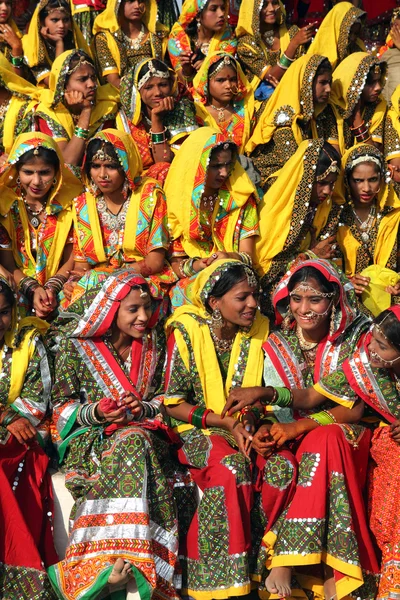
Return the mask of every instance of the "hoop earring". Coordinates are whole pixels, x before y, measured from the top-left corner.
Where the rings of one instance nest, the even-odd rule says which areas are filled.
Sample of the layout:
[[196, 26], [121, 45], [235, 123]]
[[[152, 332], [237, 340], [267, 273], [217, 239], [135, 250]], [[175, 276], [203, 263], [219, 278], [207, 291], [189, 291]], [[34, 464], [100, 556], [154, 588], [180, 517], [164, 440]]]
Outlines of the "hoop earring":
[[57, 180], [55, 177], [53, 180], [53, 185], [55, 186], [57, 184]]
[[19, 175], [16, 179], [16, 183], [19, 187], [21, 183], [21, 181]]
[[140, 7], [139, 5], [139, 12], [143, 15], [146, 11], [146, 7], [145, 5], [141, 5]]
[[220, 310], [218, 308], [214, 309], [212, 314], [211, 317], [211, 325], [212, 329], [221, 329], [224, 325], [225, 324]]

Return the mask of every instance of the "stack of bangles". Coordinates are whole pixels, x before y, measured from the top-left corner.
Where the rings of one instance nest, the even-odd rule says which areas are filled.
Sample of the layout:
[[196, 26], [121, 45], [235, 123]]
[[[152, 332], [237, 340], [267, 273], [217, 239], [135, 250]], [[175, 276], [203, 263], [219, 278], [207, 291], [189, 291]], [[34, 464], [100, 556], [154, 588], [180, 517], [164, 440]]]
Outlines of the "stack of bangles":
[[246, 252], [239, 252], [239, 257], [240, 255], [241, 262], [250, 267], [252, 267], [252, 259], [250, 255]]
[[87, 140], [89, 137], [89, 133], [90, 133], [89, 129], [87, 129], [76, 126], [74, 130], [74, 135], [80, 139]]
[[24, 56], [22, 56], [14, 57], [11, 53], [10, 57], [10, 61], [13, 66], [17, 68], [22, 68], [24, 64]]
[[285, 70], [287, 70], [292, 64], [295, 60], [290, 58], [284, 53], [283, 53], [280, 58], [278, 62], [278, 66]]
[[266, 389], [268, 388], [273, 390], [273, 395], [271, 400], [265, 401], [261, 401], [261, 404], [265, 407], [269, 405], [275, 405], [283, 408], [292, 406], [293, 402], [293, 395], [292, 390], [285, 387], [279, 387], [267, 386]]
[[365, 123], [366, 122], [362, 121], [361, 125], [357, 127], [350, 127], [350, 129], [354, 137], [356, 142], [359, 143], [364, 142], [370, 139], [370, 135], [368, 127]]
[[45, 283], [44, 288], [45, 289], [49, 289], [55, 293], [57, 295], [63, 289], [64, 285], [68, 280], [66, 276], [60, 275], [56, 275], [54, 276], [49, 278], [47, 282]]
[[194, 406], [190, 411], [188, 417], [188, 423], [199, 429], [207, 429], [207, 423], [206, 425], [207, 414], [215, 412], [210, 409], [204, 409], [200, 407]]
[[195, 261], [199, 260], [199, 257], [193, 257], [195, 258], [191, 258], [181, 261], [179, 264], [179, 270], [183, 278], [187, 277], [191, 277], [197, 273], [194, 268], [193, 265]]
[[27, 276], [21, 279], [18, 285], [19, 290], [22, 295], [26, 297], [29, 302], [32, 302], [34, 294], [34, 292], [40, 285], [33, 277]]
[[332, 413], [326, 410], [321, 411], [321, 412], [310, 415], [306, 417], [316, 422], [320, 425], [328, 425], [337, 423], [337, 422], [335, 418], [332, 414]]
[[246, 414], [251, 413], [255, 418], [257, 424], [260, 420], [262, 415], [260, 410], [258, 407], [254, 406], [249, 406], [245, 407], [240, 411], [238, 421], [242, 422], [243, 421]]
[[0, 423], [1, 426], [5, 428], [11, 424], [11, 423], [20, 418], [20, 414], [13, 409], [11, 408], [6, 408], [5, 410], [1, 412]]
[[100, 425], [105, 423], [107, 419], [101, 419], [97, 417], [96, 413], [97, 403], [92, 403], [88, 404], [84, 404], [80, 406], [78, 410], [76, 419], [78, 423], [83, 426]]
[[163, 144], [167, 141], [166, 134], [167, 130], [164, 126], [164, 130], [161, 132], [154, 132], [150, 129], [149, 134], [150, 132], [151, 142], [151, 146], [157, 145], [159, 144]]

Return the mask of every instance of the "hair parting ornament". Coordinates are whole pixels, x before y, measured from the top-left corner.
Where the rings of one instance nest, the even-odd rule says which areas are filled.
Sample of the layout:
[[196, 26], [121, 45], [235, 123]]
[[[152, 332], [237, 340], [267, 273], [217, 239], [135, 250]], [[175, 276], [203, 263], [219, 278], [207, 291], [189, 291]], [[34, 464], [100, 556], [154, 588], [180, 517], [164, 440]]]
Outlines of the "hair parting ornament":
[[84, 64], [91, 66], [93, 69], [93, 64], [84, 56], [79, 56], [79, 59], [76, 65], [68, 70], [67, 74], [68, 76], [76, 72], [80, 67], [86, 65]]
[[337, 161], [333, 160], [329, 153], [323, 148], [323, 150], [322, 150], [330, 160], [331, 162], [327, 169], [321, 174], [317, 176], [316, 177], [316, 181], [319, 182], [324, 181], [328, 175], [332, 173], [337, 174], [341, 173], [340, 172], [340, 171]]
[[225, 55], [210, 76], [211, 79], [215, 77], [224, 67], [228, 66], [232, 67], [235, 71], [236, 73], [237, 69], [237, 68], [235, 60], [230, 56], [229, 55]]
[[140, 292], [140, 298], [147, 298], [148, 294], [148, 292], [144, 290], [142, 286], [138, 285], [137, 286], [137, 287]]
[[347, 165], [346, 170], [353, 170], [353, 168], [359, 164], [361, 164], [367, 162], [372, 162], [378, 166], [381, 171], [382, 167], [382, 163], [380, 159], [378, 157], [366, 154], [366, 155], [359, 156], [355, 158]]
[[115, 158], [111, 157], [107, 152], [105, 148], [106, 144], [106, 142], [104, 142], [94, 155], [92, 159], [92, 163], [96, 161], [97, 160], [103, 162], [110, 162], [115, 163]]
[[170, 78], [170, 71], [162, 71], [157, 69], [154, 65], [151, 59], [148, 63], [149, 70], [138, 82], [137, 87], [139, 91], [147, 82], [150, 78], [156, 77], [166, 79]]
[[57, 11], [63, 12], [65, 14], [69, 16], [71, 16], [65, 6], [64, 6], [59, 2], [58, 1], [58, 5], [49, 9], [48, 8], [47, 14], [49, 15]]
[[257, 288], [258, 287], [258, 283], [257, 278], [254, 272], [249, 266], [243, 264], [243, 268], [245, 272], [247, 281], [249, 287], [253, 287]]

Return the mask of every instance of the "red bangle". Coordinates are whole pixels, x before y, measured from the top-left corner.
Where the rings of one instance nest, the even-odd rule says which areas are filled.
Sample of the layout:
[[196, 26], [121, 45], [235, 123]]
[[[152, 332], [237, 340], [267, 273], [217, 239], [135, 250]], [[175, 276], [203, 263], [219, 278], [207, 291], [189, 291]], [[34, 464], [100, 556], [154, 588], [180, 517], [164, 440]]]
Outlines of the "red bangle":
[[192, 424], [192, 418], [193, 414], [198, 407], [196, 405], [192, 407], [189, 413], [188, 418], [188, 423], [191, 424]]
[[207, 428], [206, 421], [207, 416], [210, 412], [211, 413], [215, 412], [210, 409], [206, 409], [203, 414], [202, 419], [202, 429], [206, 429]]

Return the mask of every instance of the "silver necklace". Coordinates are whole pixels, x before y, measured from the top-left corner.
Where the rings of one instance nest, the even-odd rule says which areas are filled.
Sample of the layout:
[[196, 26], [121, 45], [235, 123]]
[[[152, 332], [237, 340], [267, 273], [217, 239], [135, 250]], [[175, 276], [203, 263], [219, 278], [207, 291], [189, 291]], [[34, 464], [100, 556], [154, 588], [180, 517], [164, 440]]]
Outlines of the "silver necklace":
[[215, 333], [212, 327], [209, 324], [209, 327], [212, 339], [217, 352], [218, 353], [223, 353], [230, 352], [232, 348], [233, 344], [235, 338], [230, 339], [228, 340], [224, 339], [220, 339]]
[[97, 208], [102, 224], [110, 229], [111, 233], [109, 237], [109, 244], [114, 246], [118, 244], [121, 245], [123, 232], [125, 228], [126, 218], [130, 200], [130, 196], [123, 204], [118, 214], [114, 214], [108, 209], [107, 204], [103, 196], [102, 196], [97, 199]]
[[362, 221], [353, 207], [352, 210], [354, 216], [356, 220], [356, 224], [358, 228], [361, 232], [361, 237], [362, 241], [366, 244], [370, 241], [370, 231], [373, 225], [375, 219], [376, 213], [376, 206], [372, 205], [368, 216], [366, 220]]
[[274, 30], [266, 30], [262, 35], [264, 41], [266, 45], [271, 49], [274, 43]]
[[144, 24], [143, 25], [142, 23], [140, 32], [137, 38], [133, 39], [132, 39], [123, 32], [124, 37], [125, 39], [132, 49], [137, 50], [139, 50], [142, 43], [144, 39], [146, 34]]
[[31, 224], [35, 229], [39, 226], [41, 220], [37, 217], [45, 211], [45, 205], [40, 206], [42, 207], [38, 211], [34, 211], [29, 205], [25, 198], [23, 198], [23, 201], [26, 206], [26, 207], [30, 214], [28, 217]]

